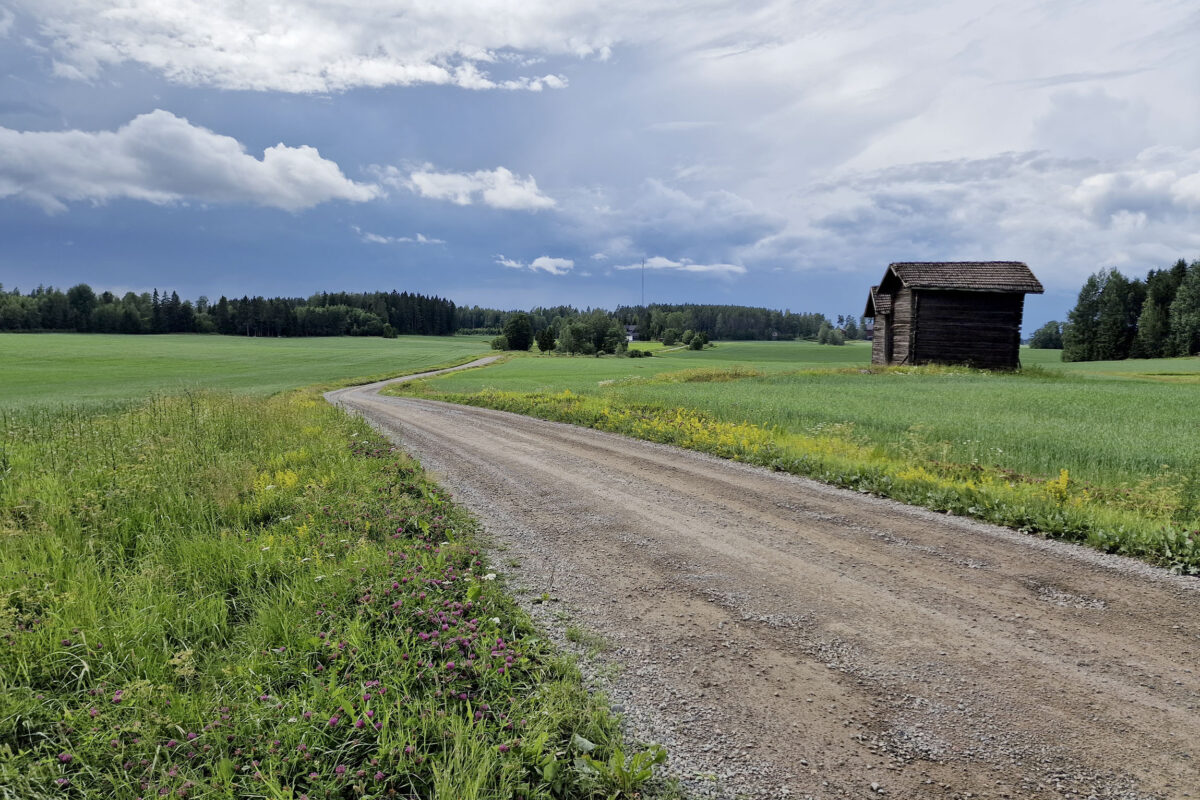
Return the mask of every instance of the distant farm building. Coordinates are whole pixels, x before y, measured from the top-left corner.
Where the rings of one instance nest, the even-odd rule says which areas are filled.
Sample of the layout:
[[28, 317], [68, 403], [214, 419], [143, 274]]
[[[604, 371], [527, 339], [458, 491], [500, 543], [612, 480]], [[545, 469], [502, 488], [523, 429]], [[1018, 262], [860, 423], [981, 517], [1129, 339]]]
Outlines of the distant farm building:
[[623, 327], [625, 328], [626, 342], [638, 341], [638, 326], [635, 324], [627, 324]]
[[1019, 262], [998, 261], [992, 262], [902, 262], [890, 264], [879, 285], [871, 287], [863, 316], [873, 319], [872, 364], [885, 365], [936, 363], [968, 364], [987, 369], [1014, 369], [1019, 367], [1019, 346], [1025, 293], [1040, 294], [1045, 290], [1026, 264]]

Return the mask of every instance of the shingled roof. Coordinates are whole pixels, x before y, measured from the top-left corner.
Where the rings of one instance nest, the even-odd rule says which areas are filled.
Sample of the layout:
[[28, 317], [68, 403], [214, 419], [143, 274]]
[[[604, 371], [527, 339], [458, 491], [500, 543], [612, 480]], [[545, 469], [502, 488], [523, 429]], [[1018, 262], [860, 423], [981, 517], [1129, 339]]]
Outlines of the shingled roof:
[[898, 262], [889, 264], [889, 268], [907, 288], [998, 292], [1044, 293], [1044, 288], [1024, 262], [1007, 261], [985, 262]]
[[891, 313], [892, 309], [892, 299], [891, 295], [884, 293], [879, 293], [879, 286], [871, 286], [866, 308], [864, 314], [865, 317], [873, 317], [884, 314]]

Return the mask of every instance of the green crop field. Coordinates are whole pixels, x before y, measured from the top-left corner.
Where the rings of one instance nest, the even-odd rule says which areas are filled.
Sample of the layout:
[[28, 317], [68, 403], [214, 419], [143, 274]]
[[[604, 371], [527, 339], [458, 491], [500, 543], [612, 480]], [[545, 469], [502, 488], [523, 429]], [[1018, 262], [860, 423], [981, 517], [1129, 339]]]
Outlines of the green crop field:
[[409, 372], [431, 366], [461, 362], [489, 350], [486, 339], [475, 337], [326, 338], [286, 339], [188, 335], [134, 336], [90, 334], [0, 334], [0, 407], [18, 407], [50, 401], [74, 404], [142, 397], [154, 392], [174, 393], [186, 389], [213, 389], [266, 394], [307, 385], [371, 376]]
[[[805, 342], [737, 342], [700, 352], [681, 350], [650, 359], [524, 357], [486, 368], [447, 375], [429, 383], [438, 392], [469, 394], [487, 389], [512, 392], [569, 391], [623, 402], [663, 406], [674, 403], [702, 411], [724, 421], [757, 423], [786, 433], [805, 433], [835, 425], [851, 426], [865, 442], [896, 448], [912, 445], [914, 437], [936, 443], [943, 458], [965, 463], [985, 462], [1030, 475], [1056, 477], [1065, 468], [1085, 481], [1134, 482], [1158, 473], [1164, 464], [1177, 469], [1196, 468], [1198, 439], [1189, 410], [1197, 400], [1189, 379], [1200, 379], [1200, 358], [1061, 364], [1058, 351], [1023, 351], [1024, 364], [1042, 368], [1012, 375], [963, 370], [891, 371], [865, 375], [838, 367], [868, 367], [869, 349], [865, 343], [844, 347], [821, 346]], [[655, 377], [693, 368], [728, 370], [742, 367], [748, 374], [736, 380], [659, 380]]]
[[[554, 390], [590, 391], [605, 387], [609, 381], [618, 381], [632, 376], [645, 377], [696, 367], [726, 367], [749, 365], [764, 372], [782, 372], [802, 368], [866, 366], [870, 358], [869, 343], [858, 343], [842, 347], [821, 346], [807, 342], [722, 342], [716, 347], [702, 351], [693, 351], [683, 348], [666, 350], [656, 345], [650, 349], [656, 354], [653, 358], [633, 359], [605, 357], [524, 355], [484, 369], [459, 372], [438, 383], [439, 389], [458, 392], [472, 392], [487, 387], [511, 391]], [[642, 343], [636, 343], [634, 347], [647, 347]]]
[[[476, 356], [487, 346], [469, 339], [269, 340], [175, 336], [24, 335], [0, 337], [0, 798], [271, 797], [529, 798], [628, 796], [645, 777], [629, 777], [617, 722], [603, 700], [586, 692], [576, 668], [553, 651], [491, 571], [472, 522], [416, 465], [363, 422], [326, 404], [314, 388], [276, 393], [282, 387], [405, 372]], [[643, 770], [666, 757], [659, 747], [628, 755]]]
[[[868, 370], [869, 348], [863, 343], [835, 348], [802, 342], [721, 343], [711, 350], [666, 352], [648, 359], [523, 356], [495, 366], [455, 374], [396, 390], [497, 407], [678, 443], [932, 506], [1058, 536], [1087, 540], [1105, 549], [1133, 553], [1187, 570], [1200, 566], [1200, 439], [1195, 424], [1198, 358], [1063, 364], [1057, 351], [1022, 351], [1025, 372], [1009, 374], [940, 367]], [[708, 433], [682, 433], [689, 426]]]

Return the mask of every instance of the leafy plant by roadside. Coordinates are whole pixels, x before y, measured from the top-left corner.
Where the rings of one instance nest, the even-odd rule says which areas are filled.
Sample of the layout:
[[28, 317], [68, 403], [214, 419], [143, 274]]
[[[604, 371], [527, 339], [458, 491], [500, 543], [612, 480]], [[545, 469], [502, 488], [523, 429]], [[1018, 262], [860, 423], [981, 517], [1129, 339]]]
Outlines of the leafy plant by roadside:
[[635, 797], [636, 790], [653, 777], [654, 767], [667, 762], [666, 748], [656, 745], [627, 757], [620, 747], [613, 747], [607, 759], [592, 757], [595, 746], [576, 735], [575, 742], [581, 752], [576, 761], [577, 769], [593, 777], [610, 800]]

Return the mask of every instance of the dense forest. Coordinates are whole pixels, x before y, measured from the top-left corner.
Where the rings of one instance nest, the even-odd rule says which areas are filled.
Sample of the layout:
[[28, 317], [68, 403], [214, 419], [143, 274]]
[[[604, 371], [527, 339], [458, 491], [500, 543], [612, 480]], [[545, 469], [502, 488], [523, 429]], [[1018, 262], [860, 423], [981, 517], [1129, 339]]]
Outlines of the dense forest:
[[404, 292], [322, 293], [305, 298], [222, 297], [213, 304], [203, 295], [194, 303], [180, 298], [177, 292], [127, 293], [119, 297], [110, 292], [95, 293], [90, 286], [81, 283], [64, 292], [54, 288], [39, 287], [28, 294], [0, 289], [0, 331], [32, 330], [138, 334], [169, 333], [211, 333], [252, 336], [375, 336], [392, 337], [403, 334], [451, 335], [457, 328], [455, 304], [447, 300]]
[[[81, 283], [64, 291], [41, 286], [27, 294], [0, 287], [0, 331], [60, 331], [139, 334], [170, 333], [212, 333], [249, 336], [369, 336], [477, 334], [499, 335], [516, 311], [476, 307], [456, 307], [452, 301], [405, 292], [322, 293], [306, 298], [258, 297], [182, 300], [176, 292], [126, 293], [120, 297], [108, 291], [97, 294], [90, 286]], [[599, 309], [580, 310], [570, 306], [538, 307], [526, 312], [534, 335], [548, 328], [561, 336], [573, 324], [597, 331], [629, 325], [637, 326], [637, 339], [680, 339], [688, 332], [703, 334], [706, 339], [818, 339], [832, 343], [863, 337], [866, 330], [855, 316], [839, 316], [835, 323], [823, 315], [733, 305], [653, 304], [647, 306], [621, 307], [612, 312]]]
[[741, 306], [688, 304], [674, 305], [653, 304], [643, 307], [618, 307], [614, 315], [620, 323], [638, 325], [639, 337], [658, 339], [668, 330], [703, 332], [710, 339], [733, 340], [815, 338], [826, 319], [824, 315], [816, 313], [799, 313]]
[[1034, 347], [1062, 347], [1064, 361], [1084, 361], [1200, 355], [1200, 260], [1188, 264], [1182, 259], [1169, 268], [1149, 271], [1145, 278], [1128, 278], [1116, 269], [1102, 270], [1089, 277], [1080, 291], [1077, 302], [1066, 323], [1050, 322], [1034, 333], [1030, 344]]
[[[832, 325], [831, 321], [820, 313], [801, 313], [735, 305], [669, 304], [652, 304], [645, 306], [620, 306], [613, 313], [589, 309], [582, 311], [571, 306], [537, 307], [527, 312], [535, 334], [546, 327], [560, 331], [565, 323], [601, 313], [623, 325], [635, 325], [639, 340], [663, 339], [664, 334], [673, 331], [680, 335], [686, 331], [703, 332], [708, 339], [736, 340], [817, 338], [823, 324]], [[500, 334], [509, 316], [515, 312], [474, 306], [458, 308], [459, 333]], [[855, 316], [838, 316], [837, 329], [842, 330], [847, 338], [855, 339], [862, 335], [862, 325]]]

